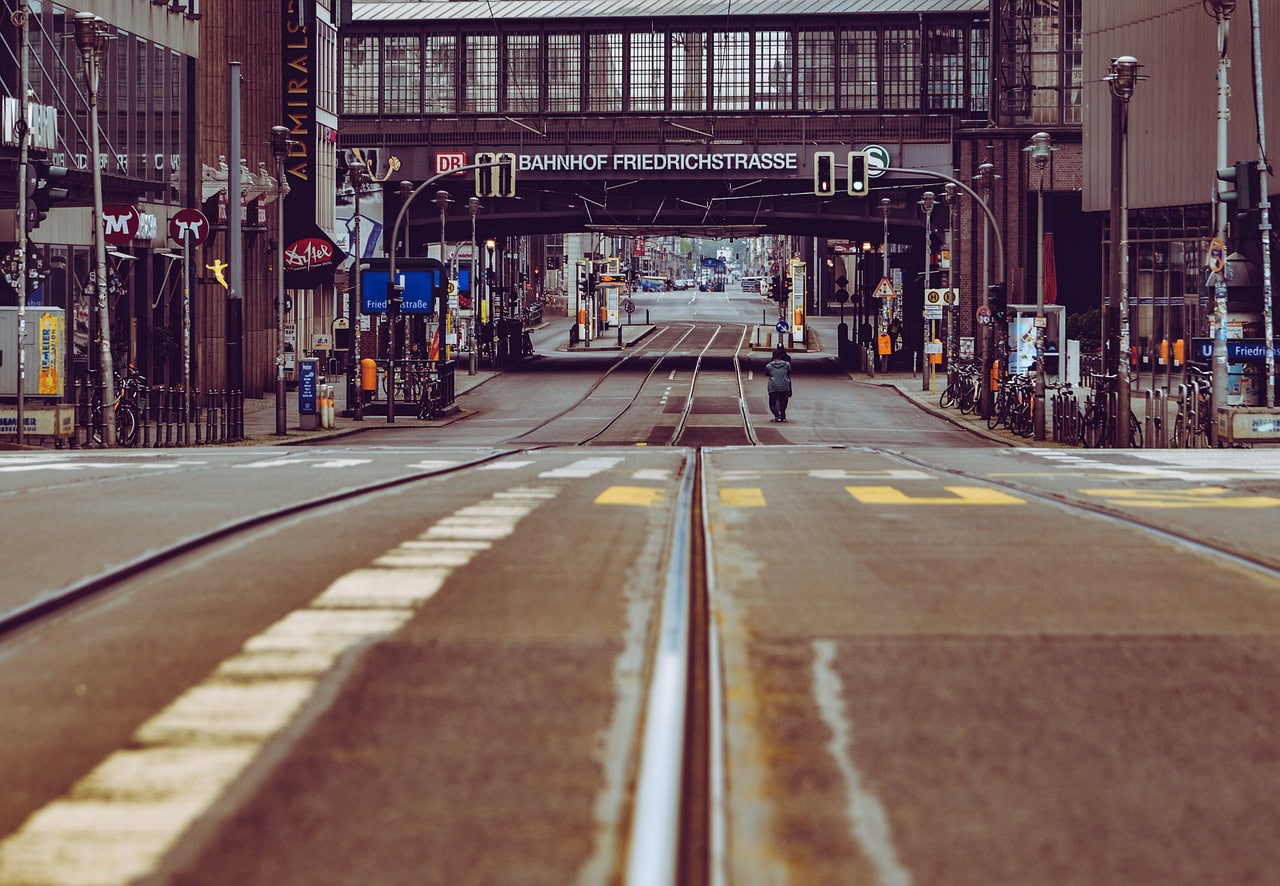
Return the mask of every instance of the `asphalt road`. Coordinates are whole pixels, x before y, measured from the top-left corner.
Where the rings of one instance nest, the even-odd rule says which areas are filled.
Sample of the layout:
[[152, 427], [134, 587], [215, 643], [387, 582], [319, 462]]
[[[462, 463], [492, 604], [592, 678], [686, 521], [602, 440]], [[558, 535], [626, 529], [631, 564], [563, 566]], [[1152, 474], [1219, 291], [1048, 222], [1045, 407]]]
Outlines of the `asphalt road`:
[[[700, 459], [707, 584], [722, 692], [711, 817], [723, 850], [710, 865], [730, 883], [1267, 883], [1279, 874], [1276, 747], [1280, 701], [1279, 455], [1269, 450], [1123, 453], [993, 447], [887, 389], [848, 378], [825, 354], [795, 354], [796, 396], [786, 426], [770, 423], [756, 355], [733, 377], [732, 347], [712, 327], [759, 314], [758, 296], [682, 293], [646, 298], [657, 325], [695, 322], [700, 336], [672, 351], [657, 337], [602, 379], [619, 354], [550, 354], [468, 392], [462, 419], [440, 427], [376, 426], [321, 447], [239, 447], [147, 452], [0, 453], [0, 499], [8, 516], [0, 617], [216, 530], [220, 536], [0, 637], [0, 883], [608, 883], [622, 880], [661, 582], [670, 558], [679, 480]], [[685, 431], [700, 449], [658, 443], [693, 390]], [[705, 443], [731, 427], [762, 445]], [[606, 436], [576, 446], [620, 412]], [[733, 390], [745, 390], [747, 426]]]

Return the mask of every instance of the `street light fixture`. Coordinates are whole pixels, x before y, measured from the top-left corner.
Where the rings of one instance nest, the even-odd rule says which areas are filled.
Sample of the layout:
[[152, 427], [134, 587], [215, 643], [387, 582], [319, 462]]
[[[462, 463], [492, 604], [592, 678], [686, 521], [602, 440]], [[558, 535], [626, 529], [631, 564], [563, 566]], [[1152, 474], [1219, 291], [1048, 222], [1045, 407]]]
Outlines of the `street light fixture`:
[[1034, 424], [1033, 433], [1036, 440], [1044, 440], [1046, 435], [1045, 416], [1045, 374], [1044, 349], [1045, 317], [1044, 289], [1045, 285], [1044, 244], [1044, 174], [1053, 151], [1052, 138], [1049, 133], [1042, 131], [1031, 136], [1030, 145], [1024, 150], [1030, 153], [1033, 162], [1039, 172], [1037, 191], [1037, 230], [1036, 317], [1035, 342], [1037, 369], [1035, 384]]
[[93, 236], [95, 247], [94, 293], [97, 301], [100, 332], [100, 369], [102, 378], [103, 438], [106, 448], [114, 447], [116, 443], [114, 415], [108, 406], [115, 401], [113, 365], [106, 265], [105, 230], [103, 215], [102, 177], [100, 163], [100, 138], [98, 120], [98, 98], [102, 54], [108, 37], [104, 20], [90, 12], [80, 12], [75, 17], [75, 40], [82, 57], [89, 92], [91, 168], [94, 206], [93, 221]]
[[923, 284], [925, 296], [922, 300], [922, 337], [921, 360], [922, 391], [931, 391], [930, 366], [927, 350], [930, 339], [930, 322], [927, 316], [927, 295], [931, 281], [931, 266], [932, 214], [936, 201], [934, 192], [925, 190], [919, 203], [925, 215], [924, 267]]
[[289, 127], [275, 124], [270, 131], [271, 150], [275, 160], [278, 195], [276, 202], [277, 225], [276, 274], [277, 339], [276, 358], [276, 422], [275, 435], [287, 436], [287, 408], [285, 374], [284, 330], [285, 322], [284, 267], [285, 236], [284, 227], [284, 198], [286, 185], [284, 163], [291, 141], [288, 137]]
[[1127, 188], [1127, 141], [1128, 107], [1137, 81], [1144, 78], [1137, 72], [1141, 66], [1135, 57], [1126, 55], [1112, 59], [1110, 74], [1103, 78], [1109, 82], [1112, 95], [1112, 258], [1118, 296], [1117, 393], [1114, 446], [1127, 449], [1129, 445], [1129, 417], [1131, 400], [1129, 306], [1129, 262]]

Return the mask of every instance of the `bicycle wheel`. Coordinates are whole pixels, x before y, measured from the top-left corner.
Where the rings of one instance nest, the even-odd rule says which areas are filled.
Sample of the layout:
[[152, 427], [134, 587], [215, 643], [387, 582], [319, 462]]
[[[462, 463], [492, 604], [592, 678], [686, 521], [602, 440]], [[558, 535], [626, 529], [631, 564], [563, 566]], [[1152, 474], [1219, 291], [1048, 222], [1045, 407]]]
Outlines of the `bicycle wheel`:
[[1143, 436], [1141, 427], [1135, 415], [1132, 411], [1129, 414], [1129, 448], [1143, 448]]
[[1186, 436], [1187, 425], [1183, 411], [1180, 411], [1176, 414], [1172, 435], [1167, 441], [1169, 448], [1183, 448], [1186, 444], [1185, 436]]
[[1081, 441], [1086, 448], [1097, 448], [1100, 442], [1101, 434], [1101, 424], [1099, 411], [1093, 403], [1087, 403], [1081, 429]]
[[942, 408], [950, 408], [956, 405], [957, 400], [954, 385], [948, 384], [940, 396], [939, 403]]
[[133, 405], [122, 404], [115, 409], [116, 433], [116, 445], [132, 447], [137, 443], [139, 423], [139, 416]]

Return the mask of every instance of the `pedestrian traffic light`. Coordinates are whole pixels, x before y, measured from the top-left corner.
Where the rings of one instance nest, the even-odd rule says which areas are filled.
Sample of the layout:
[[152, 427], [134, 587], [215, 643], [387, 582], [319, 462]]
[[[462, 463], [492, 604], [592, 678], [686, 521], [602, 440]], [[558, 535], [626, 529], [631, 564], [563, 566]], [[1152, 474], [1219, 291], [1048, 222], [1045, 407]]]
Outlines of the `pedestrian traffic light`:
[[496, 160], [499, 164], [495, 170], [495, 196], [502, 197], [514, 197], [516, 193], [516, 155], [509, 153], [496, 154]]
[[869, 173], [867, 161], [867, 154], [863, 152], [849, 152], [847, 157], [848, 165], [848, 172], [847, 193], [852, 196], [867, 196], [869, 192]]
[[66, 199], [69, 190], [62, 182], [68, 172], [66, 167], [55, 165], [46, 160], [31, 160], [29, 200], [25, 229], [29, 232], [40, 225], [47, 216], [51, 206]]
[[814, 162], [814, 194], [823, 197], [835, 196], [835, 157], [834, 152], [828, 151], [814, 152], [813, 158]]
[[1005, 283], [995, 283], [989, 285], [987, 304], [993, 320], [1000, 323], [1005, 323], [1007, 319], [1007, 288]]
[[393, 315], [399, 312], [403, 301], [404, 284], [393, 279], [388, 282], [387, 294], [388, 298], [387, 310], [389, 314]]
[[474, 155], [475, 171], [475, 196], [480, 197], [495, 196], [495, 170], [494, 166], [496, 155], [490, 152], [479, 152]]
[[1216, 174], [1218, 179], [1233, 186], [1219, 193], [1219, 199], [1233, 209], [1232, 233], [1236, 252], [1242, 252], [1241, 244], [1256, 241], [1259, 236], [1258, 226], [1260, 218], [1259, 205], [1261, 198], [1261, 180], [1258, 161], [1237, 161], [1233, 166], [1217, 169]]

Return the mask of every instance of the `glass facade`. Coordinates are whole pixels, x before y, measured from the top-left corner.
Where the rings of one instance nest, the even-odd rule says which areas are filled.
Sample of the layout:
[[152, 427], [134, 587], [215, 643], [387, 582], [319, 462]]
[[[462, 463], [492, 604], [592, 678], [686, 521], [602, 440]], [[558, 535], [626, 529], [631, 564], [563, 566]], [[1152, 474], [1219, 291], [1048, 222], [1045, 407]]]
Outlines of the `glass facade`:
[[[343, 114], [551, 114], [652, 112], [727, 113], [774, 112], [987, 112], [991, 40], [985, 19], [940, 23], [882, 24], [694, 30], [674, 26], [602, 32], [585, 29], [549, 28], [497, 34], [425, 29], [415, 37], [402, 35], [347, 36], [344, 47]], [[1076, 37], [1074, 90], [1058, 88], [1065, 101], [1079, 103], [1079, 41]], [[1072, 0], [1076, 25], [1078, 31], [1080, 0]]]

